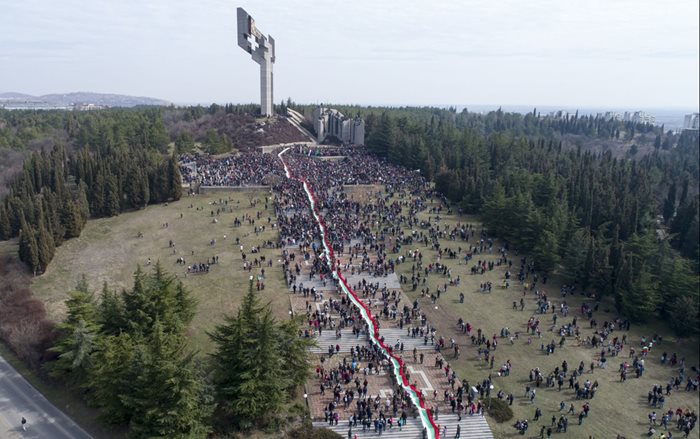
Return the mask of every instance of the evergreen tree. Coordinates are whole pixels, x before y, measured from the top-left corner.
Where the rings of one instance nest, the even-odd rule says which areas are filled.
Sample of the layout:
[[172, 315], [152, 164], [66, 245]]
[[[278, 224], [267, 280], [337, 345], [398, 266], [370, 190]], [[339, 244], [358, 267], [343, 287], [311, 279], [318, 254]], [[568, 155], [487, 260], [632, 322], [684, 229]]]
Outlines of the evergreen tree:
[[690, 337], [697, 336], [700, 331], [700, 319], [698, 313], [700, 306], [700, 298], [697, 287], [694, 291], [690, 291], [689, 294], [675, 298], [670, 306], [669, 313], [669, 323], [679, 337]]
[[7, 212], [4, 204], [0, 202], [0, 241], [10, 239], [12, 233], [11, 226]]
[[92, 402], [101, 408], [101, 417], [105, 422], [116, 425], [123, 425], [129, 422], [133, 414], [132, 408], [125, 403], [124, 397], [134, 391], [133, 385], [141, 371], [135, 362], [135, 352], [137, 348], [137, 341], [129, 333], [122, 333], [116, 336], [107, 336], [98, 338], [98, 343], [91, 359], [92, 368], [89, 381], [90, 395]]
[[166, 331], [159, 321], [155, 321], [151, 335], [138, 346], [135, 353], [134, 365], [140, 372], [133, 383], [128, 388], [128, 393], [122, 393], [122, 399], [131, 413], [129, 436], [135, 438], [205, 438], [209, 430], [205, 422], [210, 412], [210, 407], [204, 403], [202, 384], [198, 381], [193, 364], [194, 353], [186, 353], [186, 343], [182, 335]]
[[108, 174], [106, 180], [105, 197], [104, 214], [107, 216], [115, 216], [119, 214], [121, 210], [121, 200], [119, 187], [117, 179], [114, 174]]
[[311, 370], [309, 366], [311, 363], [310, 348], [316, 345], [315, 339], [298, 336], [299, 329], [304, 323], [302, 317], [297, 317], [279, 324], [278, 333], [278, 343], [281, 350], [280, 354], [285, 363], [285, 368], [289, 376], [289, 384], [287, 391], [291, 394], [311, 377]]
[[182, 195], [182, 181], [178, 162], [177, 158], [174, 153], [168, 161], [167, 167], [168, 185], [168, 199], [176, 201], [180, 199]]
[[609, 263], [610, 251], [609, 245], [594, 240], [592, 263], [591, 271], [589, 277], [591, 286], [596, 290], [597, 294], [602, 295], [608, 295], [613, 292], [612, 275], [612, 268]]
[[91, 196], [90, 213], [94, 216], [99, 217], [105, 215], [105, 189], [106, 191], [105, 171], [102, 170], [97, 173], [93, 186], [89, 188]]
[[127, 326], [132, 333], [146, 335], [150, 334], [154, 322], [158, 320], [166, 332], [180, 332], [189, 325], [195, 313], [196, 303], [187, 289], [180, 282], [176, 283], [174, 276], [165, 272], [159, 262], [155, 264], [151, 275], [145, 275], [139, 266], [134, 276], [134, 286], [131, 290], [123, 292], [124, 310], [124, 318]]
[[77, 204], [76, 206], [81, 220], [80, 224], [82, 229], [86, 223], [88, 218], [89, 218], [90, 212], [89, 204], [87, 196], [87, 190], [85, 182], [80, 182], [78, 191]]
[[103, 286], [100, 302], [97, 308], [97, 320], [101, 326], [102, 332], [107, 335], [116, 335], [128, 329], [125, 319], [124, 303], [120, 294], [113, 290], [109, 289], [106, 281]]
[[39, 226], [36, 240], [37, 244], [39, 264], [38, 270], [41, 274], [47, 269], [48, 265], [52, 259], [55, 251], [55, 246], [53, 236], [46, 230], [46, 222], [42, 211], [39, 216]]
[[175, 288], [174, 299], [174, 312], [179, 322], [179, 326], [185, 328], [190, 324], [196, 313], [197, 302], [188, 289], [186, 289], [182, 282], [178, 281]]
[[61, 217], [61, 221], [65, 228], [65, 237], [69, 239], [79, 236], [84, 225], [84, 221], [82, 217], [79, 209], [76, 203], [72, 201], [67, 201], [63, 206]]
[[675, 212], [676, 204], [676, 195], [677, 189], [675, 181], [674, 181], [669, 188], [669, 191], [663, 207], [663, 216], [665, 221], [668, 222], [673, 216]]
[[143, 334], [153, 323], [152, 317], [147, 314], [146, 310], [149, 306], [149, 297], [146, 290], [145, 282], [146, 282], [145, 276], [139, 264], [134, 275], [134, 284], [131, 290], [123, 290], [122, 294], [124, 305], [124, 319], [130, 333], [139, 334]]
[[637, 275], [631, 281], [628, 285], [622, 288], [620, 294], [623, 310], [628, 317], [634, 321], [638, 321], [643, 322], [648, 320], [656, 311], [660, 301], [658, 290], [658, 284], [650, 272], [643, 266]]
[[590, 236], [586, 229], [581, 228], [576, 230], [564, 249], [562, 263], [563, 267], [562, 274], [565, 282], [569, 284], [578, 284], [584, 287], [586, 286], [581, 285], [586, 277], [586, 261], [588, 254], [590, 240]]
[[27, 264], [31, 271], [35, 273], [40, 272], [40, 266], [39, 251], [34, 230], [27, 222], [22, 214], [19, 244], [19, 254], [20, 260]]
[[217, 326], [210, 336], [216, 347], [216, 351], [212, 354], [214, 371], [214, 384], [216, 388], [218, 406], [223, 415], [240, 428], [245, 429], [253, 427], [256, 423], [261, 426], [270, 421], [280, 409], [286, 397], [285, 390], [289, 387], [290, 379], [280, 354], [278, 333], [270, 308], [261, 306], [257, 297], [253, 291], [252, 282], [249, 291], [235, 317], [226, 315], [224, 324]]
[[59, 359], [49, 364], [49, 371], [52, 376], [65, 378], [73, 384], [82, 384], [90, 369], [90, 356], [96, 344], [100, 328], [96, 321], [96, 313], [93, 295], [89, 290], [86, 276], [82, 275], [74, 291], [69, 293], [69, 297], [65, 302], [67, 313], [65, 320], [56, 326], [60, 334], [58, 339], [49, 350], [57, 354]]
[[694, 270], [690, 261], [681, 257], [670, 258], [659, 265], [661, 268], [660, 283], [663, 287], [660, 290], [661, 298], [666, 306], [662, 309], [668, 309], [678, 298], [692, 295], [700, 291], [698, 284], [699, 277]]
[[556, 236], [550, 230], [544, 230], [537, 241], [532, 252], [539, 269], [546, 273], [551, 273], [556, 267], [559, 261], [559, 257], [557, 251], [559, 245]]

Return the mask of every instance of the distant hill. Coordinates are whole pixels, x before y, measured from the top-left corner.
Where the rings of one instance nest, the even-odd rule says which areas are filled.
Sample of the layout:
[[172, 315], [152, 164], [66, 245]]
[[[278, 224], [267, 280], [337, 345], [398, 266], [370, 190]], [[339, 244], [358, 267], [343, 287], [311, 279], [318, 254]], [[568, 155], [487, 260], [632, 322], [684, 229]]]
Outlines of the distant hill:
[[140, 97], [112, 94], [108, 94], [85, 92], [75, 92], [63, 94], [50, 94], [39, 96], [35, 96], [13, 92], [0, 93], [0, 107], [15, 109], [25, 108], [29, 109], [52, 108], [118, 107], [151, 106], [163, 106], [170, 105], [170, 102], [164, 100], [147, 97]]
[[33, 96], [21, 93], [11, 92], [6, 92], [4, 93], [0, 93], [0, 99], [13, 99], [30, 98], [34, 98]]

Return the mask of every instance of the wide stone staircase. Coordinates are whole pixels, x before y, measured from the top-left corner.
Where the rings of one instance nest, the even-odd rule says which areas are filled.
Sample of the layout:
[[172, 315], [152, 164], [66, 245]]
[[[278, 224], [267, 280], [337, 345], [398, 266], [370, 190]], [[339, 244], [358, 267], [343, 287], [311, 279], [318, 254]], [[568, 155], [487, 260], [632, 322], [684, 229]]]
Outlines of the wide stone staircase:
[[[440, 439], [455, 438], [458, 424], [461, 428], [460, 435], [460, 439], [492, 439], [493, 435], [484, 417], [479, 415], [470, 416], [466, 415], [459, 421], [457, 415], [451, 414], [440, 415], [435, 423], [439, 425], [440, 429]], [[406, 425], [399, 429], [396, 425], [392, 428], [383, 431], [381, 437], [401, 439], [421, 439], [423, 427], [419, 418], [409, 418]], [[347, 419], [336, 425], [331, 426], [326, 422], [313, 422], [314, 427], [324, 427], [332, 430], [339, 434], [344, 438], [348, 437], [349, 426]], [[358, 439], [379, 437], [378, 433], [374, 432], [374, 427], [363, 432], [360, 424], [358, 422], [358, 427], [353, 427], [351, 437], [354, 438], [356, 434]], [[447, 425], [447, 434], [443, 436], [443, 428]]]

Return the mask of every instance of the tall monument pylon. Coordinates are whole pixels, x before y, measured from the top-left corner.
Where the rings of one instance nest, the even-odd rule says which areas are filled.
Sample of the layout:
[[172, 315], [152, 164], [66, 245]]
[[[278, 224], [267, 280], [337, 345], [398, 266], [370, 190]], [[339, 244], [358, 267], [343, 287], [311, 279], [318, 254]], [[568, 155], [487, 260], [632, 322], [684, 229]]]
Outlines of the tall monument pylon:
[[238, 45], [247, 52], [251, 54], [253, 60], [260, 65], [261, 114], [267, 117], [273, 116], [273, 65], [275, 61], [275, 41], [269, 34], [266, 38], [256, 27], [254, 19], [241, 7], [237, 8]]

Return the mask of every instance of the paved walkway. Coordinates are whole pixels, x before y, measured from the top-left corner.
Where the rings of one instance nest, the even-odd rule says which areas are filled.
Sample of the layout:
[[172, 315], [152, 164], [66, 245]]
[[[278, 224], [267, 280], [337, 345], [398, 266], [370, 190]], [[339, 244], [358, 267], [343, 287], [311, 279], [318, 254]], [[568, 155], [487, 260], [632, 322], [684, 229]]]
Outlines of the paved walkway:
[[[340, 330], [341, 338], [337, 338], [335, 330], [331, 329], [326, 329], [321, 331], [321, 335], [314, 338], [319, 346], [311, 348], [311, 352], [315, 354], [327, 354], [330, 346], [334, 347], [339, 346], [340, 350], [336, 353], [349, 353], [350, 349], [358, 345], [364, 346], [369, 342], [365, 333], [353, 335], [351, 328], [344, 328]], [[393, 346], [396, 351], [400, 352], [400, 344], [404, 343], [404, 348], [403, 352], [405, 357], [410, 356], [414, 348], [420, 351], [435, 351], [435, 346], [429, 343], [425, 344], [423, 338], [414, 338], [406, 336], [406, 331], [398, 328], [379, 329], [380, 336], [385, 337], [385, 342]], [[398, 349], [394, 346], [399, 345]]]
[[[332, 428], [344, 437], [348, 437], [348, 419], [355, 411], [364, 397], [370, 406], [374, 400], [373, 417], [389, 412], [391, 405], [395, 411], [402, 403], [392, 396], [397, 387], [393, 375], [373, 353], [373, 347], [355, 358], [350, 355], [350, 349], [357, 347], [363, 348], [371, 346], [366, 334], [353, 335], [352, 327], [342, 328], [337, 335], [336, 328], [343, 324], [364, 330], [366, 326], [358, 310], [347, 301], [345, 294], [339, 291], [334, 282], [327, 280], [323, 295], [307, 296], [297, 293], [290, 296], [291, 306], [295, 313], [307, 316], [309, 325], [306, 331], [316, 337], [318, 345], [310, 350], [316, 356], [313, 368], [313, 377], [307, 383], [308, 401], [312, 419], [318, 421], [314, 425], [324, 425], [325, 412], [331, 408], [339, 417], [339, 425]], [[450, 384], [451, 370], [443, 355], [435, 350], [435, 345], [430, 340], [426, 343], [423, 335], [411, 337], [408, 329], [419, 327], [424, 335], [428, 330], [423, 313], [403, 293], [396, 273], [373, 277], [366, 271], [353, 273], [348, 267], [344, 267], [343, 273], [349, 285], [366, 305], [379, 324], [379, 336], [384, 338], [385, 343], [395, 349], [394, 355], [402, 358], [406, 368], [403, 373], [410, 383], [422, 393], [426, 408], [437, 409], [444, 414], [435, 423], [447, 428], [447, 435], [440, 433], [440, 439], [455, 437], [457, 424], [461, 426], [461, 438], [493, 438], [488, 425], [482, 416], [464, 416], [460, 424], [456, 415], [452, 415], [448, 396], [457, 392], [460, 382]], [[342, 264], [353, 254], [353, 269], [357, 270], [376, 263], [378, 251], [369, 247], [360, 249], [351, 247], [338, 256]], [[412, 418], [400, 432], [397, 426], [383, 434], [399, 438], [421, 438], [423, 428], [420, 418]], [[323, 290], [319, 280], [308, 280], [310, 265], [301, 263], [297, 283], [301, 281], [306, 288], [313, 286], [318, 291]], [[362, 433], [362, 426], [352, 432], [360, 437], [377, 437], [374, 431]], [[356, 288], [364, 280], [366, 285], [378, 285], [377, 289], [370, 287], [362, 292]], [[452, 350], [445, 347], [445, 354], [452, 359]], [[365, 385], [367, 390], [363, 397], [358, 393]], [[317, 336], [319, 324], [322, 328], [321, 334]], [[418, 351], [414, 361], [413, 350]], [[364, 262], [362, 255], [366, 251]]]
[[[448, 415], [442, 415], [435, 421], [440, 427], [440, 439], [455, 438], [458, 424], [461, 428], [460, 439], [492, 439], [493, 435], [484, 417], [476, 415], [472, 416], [463, 416], [461, 422], [456, 415], [450, 414]], [[381, 438], [412, 439], [418, 439], [422, 438], [422, 425], [419, 419], [415, 418], [409, 418], [406, 425], [400, 429], [396, 426], [383, 432]], [[324, 422], [313, 422], [314, 427], [325, 427], [330, 429], [341, 435], [344, 438], [348, 437], [349, 426], [347, 421], [338, 423], [340, 424], [331, 426]], [[357, 435], [358, 439], [373, 438], [381, 437], [372, 429], [363, 432], [362, 427], [359, 423], [357, 427], [352, 428], [352, 436]], [[447, 427], [446, 435], [443, 434], [443, 427]]]

